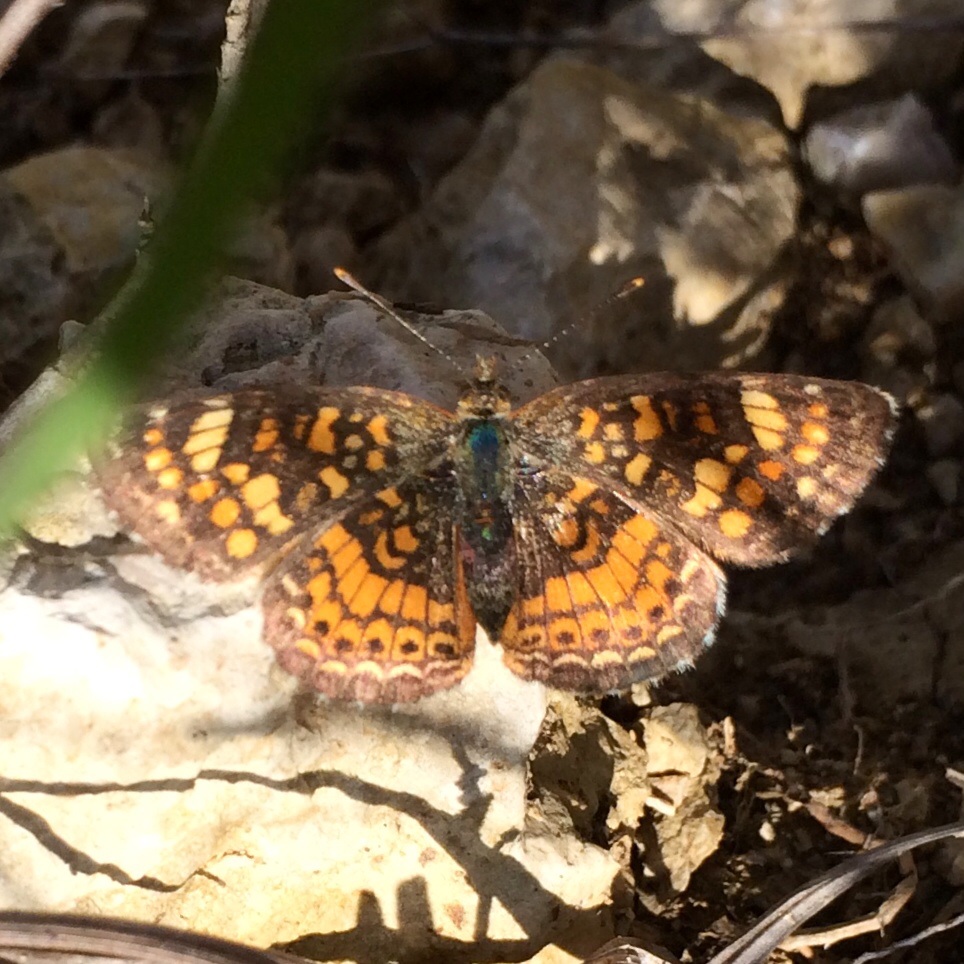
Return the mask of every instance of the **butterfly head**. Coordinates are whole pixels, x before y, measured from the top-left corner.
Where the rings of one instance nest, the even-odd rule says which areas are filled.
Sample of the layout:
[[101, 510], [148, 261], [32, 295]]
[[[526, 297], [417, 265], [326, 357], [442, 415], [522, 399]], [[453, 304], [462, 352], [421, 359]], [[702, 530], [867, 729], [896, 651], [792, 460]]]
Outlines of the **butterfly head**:
[[483, 420], [507, 415], [512, 408], [508, 393], [496, 378], [497, 360], [491, 356], [479, 356], [476, 361], [469, 384], [459, 400], [457, 408], [458, 415], [463, 419]]

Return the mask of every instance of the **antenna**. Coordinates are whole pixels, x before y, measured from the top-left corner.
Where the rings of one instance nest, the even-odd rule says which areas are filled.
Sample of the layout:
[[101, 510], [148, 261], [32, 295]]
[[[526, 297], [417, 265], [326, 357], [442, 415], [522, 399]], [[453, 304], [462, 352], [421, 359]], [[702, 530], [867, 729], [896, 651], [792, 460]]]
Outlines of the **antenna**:
[[340, 267], [334, 267], [333, 272], [337, 278], [385, 314], [394, 320], [418, 340], [447, 361], [464, 377], [467, 373], [452, 356], [433, 343], [409, 321], [402, 316], [387, 300], [365, 287], [349, 272], [345, 269]]
[[546, 350], [559, 341], [567, 334], [575, 328], [588, 325], [606, 309], [636, 291], [644, 285], [645, 281], [643, 277], [637, 276], [624, 283], [621, 287], [596, 304], [585, 313], [572, 322], [566, 325], [550, 338], [538, 345], [515, 361], [510, 370], [518, 368], [536, 353]]

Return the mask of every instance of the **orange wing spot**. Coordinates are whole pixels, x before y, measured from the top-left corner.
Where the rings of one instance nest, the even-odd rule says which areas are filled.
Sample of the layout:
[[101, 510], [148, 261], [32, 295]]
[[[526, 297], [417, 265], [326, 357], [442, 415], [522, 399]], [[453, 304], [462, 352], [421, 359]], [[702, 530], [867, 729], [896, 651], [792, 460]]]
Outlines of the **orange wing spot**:
[[370, 435], [376, 444], [380, 446], [388, 446], [392, 443], [388, 430], [388, 425], [386, 417], [382, 415], [376, 415], [367, 422], [367, 429]]
[[647, 582], [661, 594], [665, 594], [665, 587], [666, 583], [673, 575], [673, 570], [668, 567], [662, 560], [654, 559], [646, 564], [645, 571]]
[[211, 429], [226, 428], [232, 422], [234, 415], [234, 409], [222, 407], [206, 411], [196, 418], [192, 424], [190, 430], [191, 435], [202, 433]]
[[434, 599], [429, 600], [427, 621], [429, 625], [436, 626], [445, 621], [455, 621], [455, 616], [454, 606], [450, 603], [441, 603]]
[[566, 580], [562, 577], [552, 577], [545, 582], [545, 597], [546, 607], [549, 613], [567, 612], [571, 610], [572, 605]]
[[657, 545], [654, 554], [659, 558], [664, 560], [670, 556], [672, 551], [672, 547], [670, 543], [666, 542], [662, 542]]
[[343, 619], [337, 626], [337, 633], [332, 635], [336, 651], [343, 657], [349, 653], [359, 653], [364, 628], [357, 622], [350, 619]]
[[332, 426], [340, 416], [340, 410], [330, 405], [319, 409], [314, 423], [308, 437], [307, 447], [312, 451], [330, 455], [335, 453], [337, 444], [335, 435]]
[[331, 572], [327, 571], [323, 571], [311, 579], [307, 584], [306, 589], [312, 600], [315, 606], [326, 600], [331, 596], [332, 588]]
[[[636, 568], [615, 546], [607, 552], [606, 565], [613, 579], [620, 587], [624, 595], [632, 591], [638, 580]], [[597, 570], [591, 570], [591, 574]]]
[[816, 480], [808, 476], [797, 479], [796, 487], [798, 496], [802, 499], [808, 499], [813, 498], [817, 490], [817, 485]]
[[253, 521], [256, 525], [266, 528], [271, 535], [281, 535], [293, 527], [294, 522], [281, 511], [277, 502], [272, 502], [258, 510], [254, 515]]
[[768, 410], [775, 410], [779, 408], [779, 401], [773, 396], [761, 391], [749, 389], [741, 392], [741, 402], [744, 407], [756, 408]]
[[234, 462], [226, 465], [221, 468], [221, 473], [233, 485], [239, 486], [245, 483], [249, 477], [250, 473], [250, 464]]
[[318, 599], [312, 607], [310, 613], [310, 619], [314, 626], [315, 632], [320, 634], [324, 637], [329, 637], [334, 629], [344, 620], [344, 609], [338, 601], [330, 597]]
[[645, 627], [646, 631], [650, 632], [653, 627], [653, 619], [649, 614], [652, 610], [663, 607], [666, 599], [653, 587], [644, 583], [635, 593], [633, 597], [633, 604], [639, 612], [641, 619], [641, 626]]
[[666, 498], [671, 499], [675, 499], [679, 494], [681, 490], [680, 479], [668, 470], [660, 470], [658, 477], [658, 483], [663, 489]]
[[386, 460], [383, 452], [379, 450], [371, 450], [366, 455], [366, 469], [371, 472], [375, 472], [383, 470], [386, 465]]
[[146, 469], [150, 472], [157, 472], [169, 465], [173, 457], [172, 452], [166, 448], [156, 448], [145, 454], [143, 459]]
[[384, 510], [380, 509], [376, 509], [369, 512], [361, 514], [359, 517], [359, 524], [366, 527], [369, 527], [380, 521], [384, 515]]
[[312, 507], [317, 500], [319, 488], [317, 484], [313, 482], [307, 482], [300, 487], [295, 498], [295, 507], [298, 512], [304, 514]]
[[159, 473], [157, 477], [158, 486], [169, 491], [180, 487], [184, 478], [184, 474], [182, 470], [175, 466], [170, 466]]
[[255, 436], [252, 446], [254, 452], [263, 452], [268, 450], [276, 444], [280, 436], [280, 433], [277, 420], [272, 418], [265, 418]]
[[142, 435], [142, 439], [145, 445], [153, 447], [160, 445], [164, 440], [164, 433], [159, 429], [155, 427], [144, 430]]
[[581, 418], [581, 423], [576, 433], [578, 437], [588, 440], [592, 438], [600, 422], [600, 416], [597, 410], [588, 407], [582, 409], [580, 414]]
[[823, 446], [828, 442], [830, 437], [829, 432], [826, 426], [812, 422], [806, 422], [801, 427], [801, 433], [806, 440], [814, 445]]
[[580, 534], [580, 528], [575, 519], [570, 516], [561, 518], [551, 531], [552, 538], [557, 545], [568, 548], [576, 543]]
[[604, 425], [603, 432], [605, 439], [611, 442], [624, 442], [626, 434], [624, 426], [617, 422], [610, 422]]
[[786, 431], [788, 424], [786, 417], [779, 410], [744, 406], [744, 415], [749, 424], [755, 428], [768, 430], [778, 433]]
[[718, 493], [701, 484], [697, 484], [694, 494], [690, 499], [680, 505], [681, 509], [695, 518], [704, 518], [708, 512], [717, 510], [722, 505], [722, 501]]
[[791, 452], [793, 459], [801, 465], [811, 465], [820, 457], [820, 450], [812, 446], [804, 445], [795, 445]]
[[626, 590], [619, 580], [610, 562], [606, 562], [587, 571], [585, 575], [595, 592], [598, 598], [605, 605], [612, 608], [624, 601], [627, 594]]
[[191, 461], [191, 466], [194, 471], [199, 474], [203, 474], [212, 471], [216, 466], [221, 454], [221, 449], [210, 449], [194, 456]]
[[606, 461], [606, 453], [603, 445], [599, 441], [587, 443], [584, 449], [583, 455], [584, 459], [592, 464], [601, 464]]
[[639, 567], [646, 554], [644, 546], [635, 538], [623, 529], [619, 529], [613, 536], [611, 542], [612, 547], [633, 567]]
[[392, 649], [392, 660], [396, 662], [421, 662], [425, 661], [427, 640], [425, 633], [416, 626], [402, 626], [395, 633]]
[[241, 511], [240, 504], [234, 498], [222, 498], [213, 505], [209, 513], [209, 520], [216, 526], [223, 529], [229, 528], [235, 524], [241, 515]]
[[678, 408], [674, 403], [668, 400], [664, 400], [662, 404], [663, 409], [667, 422], [671, 431], [676, 431], [678, 422]]
[[598, 605], [598, 597], [592, 585], [583, 572], [573, 571], [567, 574], [566, 578], [571, 599], [574, 606]]
[[338, 552], [345, 546], [354, 542], [353, 538], [347, 530], [341, 525], [334, 525], [321, 534], [315, 541], [315, 545], [318, 549], [322, 550], [331, 556]]
[[[374, 652], [383, 653], [387, 652], [390, 648], [392, 636], [392, 628], [388, 620], [381, 618], [367, 622], [361, 640], [362, 650], [370, 653]], [[363, 614], [361, 618], [367, 618]]]
[[200, 503], [214, 497], [220, 491], [221, 485], [216, 479], [208, 479], [192, 484], [188, 489], [188, 496], [196, 503]]
[[296, 417], [292, 432], [294, 438], [298, 441], [303, 441], [308, 426], [309, 416], [302, 414], [296, 415]]
[[405, 589], [405, 583], [400, 580], [393, 580], [388, 586], [382, 596], [378, 604], [379, 610], [387, 615], [397, 615], [400, 609]]
[[410, 554], [418, 549], [420, 542], [413, 532], [410, 526], [399, 526], [393, 530], [393, 536], [395, 547], [403, 553]]
[[538, 595], [523, 600], [521, 608], [523, 616], [528, 618], [544, 616], [546, 609], [546, 598], [542, 595]]
[[622, 530], [639, 542], [642, 546], [646, 546], [657, 536], [659, 531], [657, 525], [648, 519], [641, 515], [636, 515], [627, 521], [622, 528]]
[[627, 481], [634, 486], [640, 486], [652, 463], [651, 457], [639, 453], [625, 467], [624, 474]]
[[582, 636], [579, 620], [569, 617], [552, 620], [548, 627], [549, 641], [550, 648], [567, 650], [582, 645]]
[[634, 421], [634, 437], [637, 442], [650, 441], [660, 437], [663, 433], [662, 426], [653, 408], [651, 397], [639, 395], [630, 397], [630, 404], [637, 413], [637, 417]]
[[570, 499], [574, 503], [579, 504], [598, 490], [598, 486], [584, 479], [578, 478], [574, 480], [574, 486], [567, 492], [565, 497]]
[[761, 462], [757, 464], [757, 469], [760, 474], [771, 481], [777, 482], [782, 476], [786, 470], [785, 466], [779, 462], [771, 460]]
[[697, 461], [694, 468], [694, 477], [696, 482], [705, 486], [717, 493], [723, 493], [728, 487], [733, 471], [732, 467], [713, 459], [705, 458]]
[[222, 426], [190, 434], [182, 447], [182, 453], [190, 457], [212, 449], [219, 450], [226, 440], [228, 431], [226, 426]]
[[692, 408], [694, 416], [694, 422], [698, 430], [703, 434], [714, 435], [718, 434], [718, 428], [712, 414], [709, 404], [703, 400], [694, 404]]
[[584, 565], [593, 561], [599, 552], [601, 542], [598, 530], [593, 526], [586, 527], [586, 538], [585, 545], [579, 549], [571, 553], [571, 557], [572, 561], [580, 565]]
[[276, 476], [269, 473], [264, 473], [244, 483], [241, 489], [241, 494], [247, 506], [254, 511], [272, 502], [277, 501], [280, 496], [280, 485]]
[[732, 509], [721, 513], [719, 520], [719, 526], [721, 531], [726, 537], [734, 539], [743, 538], [753, 525], [752, 518], [746, 513], [740, 510]]
[[711, 415], [701, 415], [695, 419], [695, 424], [697, 428], [701, 433], [709, 435], [718, 435], [718, 428], [715, 421]]
[[739, 463], [749, 453], [749, 446], [736, 444], [728, 446], [724, 449], [724, 456], [727, 462], [734, 465]]
[[511, 650], [507, 653], [506, 662], [510, 665], [518, 666], [524, 671], [526, 665], [513, 657], [513, 651], [529, 653], [536, 651], [544, 651], [548, 648], [545, 627], [540, 624], [530, 624], [521, 629], [514, 627], [511, 633], [504, 633], [502, 639], [511, 640]]
[[608, 516], [610, 509], [609, 503], [602, 499], [596, 499], [591, 502], [590, 505], [591, 510], [598, 515], [604, 517]]
[[580, 615], [580, 626], [584, 642], [589, 649], [597, 650], [607, 645], [612, 634], [612, 622], [607, 612], [601, 608], [595, 608]]
[[348, 479], [333, 466], [327, 466], [318, 473], [319, 481], [326, 485], [329, 490], [330, 498], [335, 499], [339, 498], [350, 488], [350, 483]]
[[812, 403], [807, 410], [809, 415], [814, 418], [821, 419], [826, 419], [829, 414], [829, 409], [824, 403]]
[[376, 498], [388, 507], [394, 509], [402, 505], [402, 500], [395, 488], [391, 488], [382, 491], [376, 494]]
[[763, 503], [765, 499], [765, 492], [762, 486], [752, 478], [744, 477], [737, 484], [735, 488], [736, 495], [741, 502], [749, 508], [754, 509], [759, 508]]
[[397, 570], [406, 566], [408, 560], [403, 556], [393, 556], [390, 551], [388, 545], [388, 533], [383, 531], [377, 537], [374, 550], [375, 558], [382, 567], [387, 570]]
[[330, 564], [337, 580], [340, 580], [363, 554], [363, 546], [356, 539], [352, 539], [330, 557]]
[[774, 451], [782, 449], [785, 443], [785, 437], [778, 432], [770, 429], [757, 427], [752, 427], [753, 434], [759, 446], [766, 451]]
[[350, 568], [336, 580], [335, 589], [338, 596], [351, 608], [351, 602], [365, 580], [370, 571], [368, 566], [363, 558], [358, 558]]
[[181, 512], [177, 503], [173, 500], [165, 500], [158, 503], [155, 507], [155, 514], [163, 521], [172, 525], [178, 525], [181, 519]]
[[416, 624], [425, 623], [427, 618], [428, 604], [428, 594], [424, 587], [412, 584], [407, 587], [401, 609], [402, 618]]
[[244, 528], [231, 531], [226, 538], [225, 547], [228, 555], [235, 559], [244, 559], [250, 557], [256, 550], [258, 546], [258, 537], [253, 530]]

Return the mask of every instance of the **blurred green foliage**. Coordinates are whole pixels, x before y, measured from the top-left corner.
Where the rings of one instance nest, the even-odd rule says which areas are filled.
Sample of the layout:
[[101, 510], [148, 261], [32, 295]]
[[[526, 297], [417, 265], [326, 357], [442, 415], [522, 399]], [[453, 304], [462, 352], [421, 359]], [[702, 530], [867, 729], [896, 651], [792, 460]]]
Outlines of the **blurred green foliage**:
[[377, 11], [377, 0], [277, 0], [269, 5], [259, 32], [247, 51], [243, 68], [215, 109], [202, 142], [152, 240], [148, 256], [140, 262], [118, 300], [107, 312], [112, 316], [94, 358], [71, 388], [28, 420], [0, 458], [0, 536], [9, 535], [30, 504], [83, 452], [103, 439], [116, 418], [117, 409], [128, 401], [177, 333], [180, 324], [197, 305], [231, 235], [251, 200], [268, 193], [284, 160], [304, 130], [314, 130], [327, 109], [356, 37]]

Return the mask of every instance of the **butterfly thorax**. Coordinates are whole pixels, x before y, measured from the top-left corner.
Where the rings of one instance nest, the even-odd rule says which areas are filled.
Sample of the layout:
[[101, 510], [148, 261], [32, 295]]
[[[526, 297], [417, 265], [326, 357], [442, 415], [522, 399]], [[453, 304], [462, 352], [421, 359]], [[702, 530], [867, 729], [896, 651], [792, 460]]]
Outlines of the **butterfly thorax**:
[[472, 384], [458, 403], [459, 433], [452, 450], [452, 469], [456, 483], [456, 519], [470, 600], [478, 620], [490, 635], [498, 635], [514, 600], [516, 556], [513, 535], [512, 504], [515, 487], [515, 475], [510, 441], [511, 429], [506, 417], [511, 409], [508, 396], [494, 380], [492, 364], [480, 359]]

